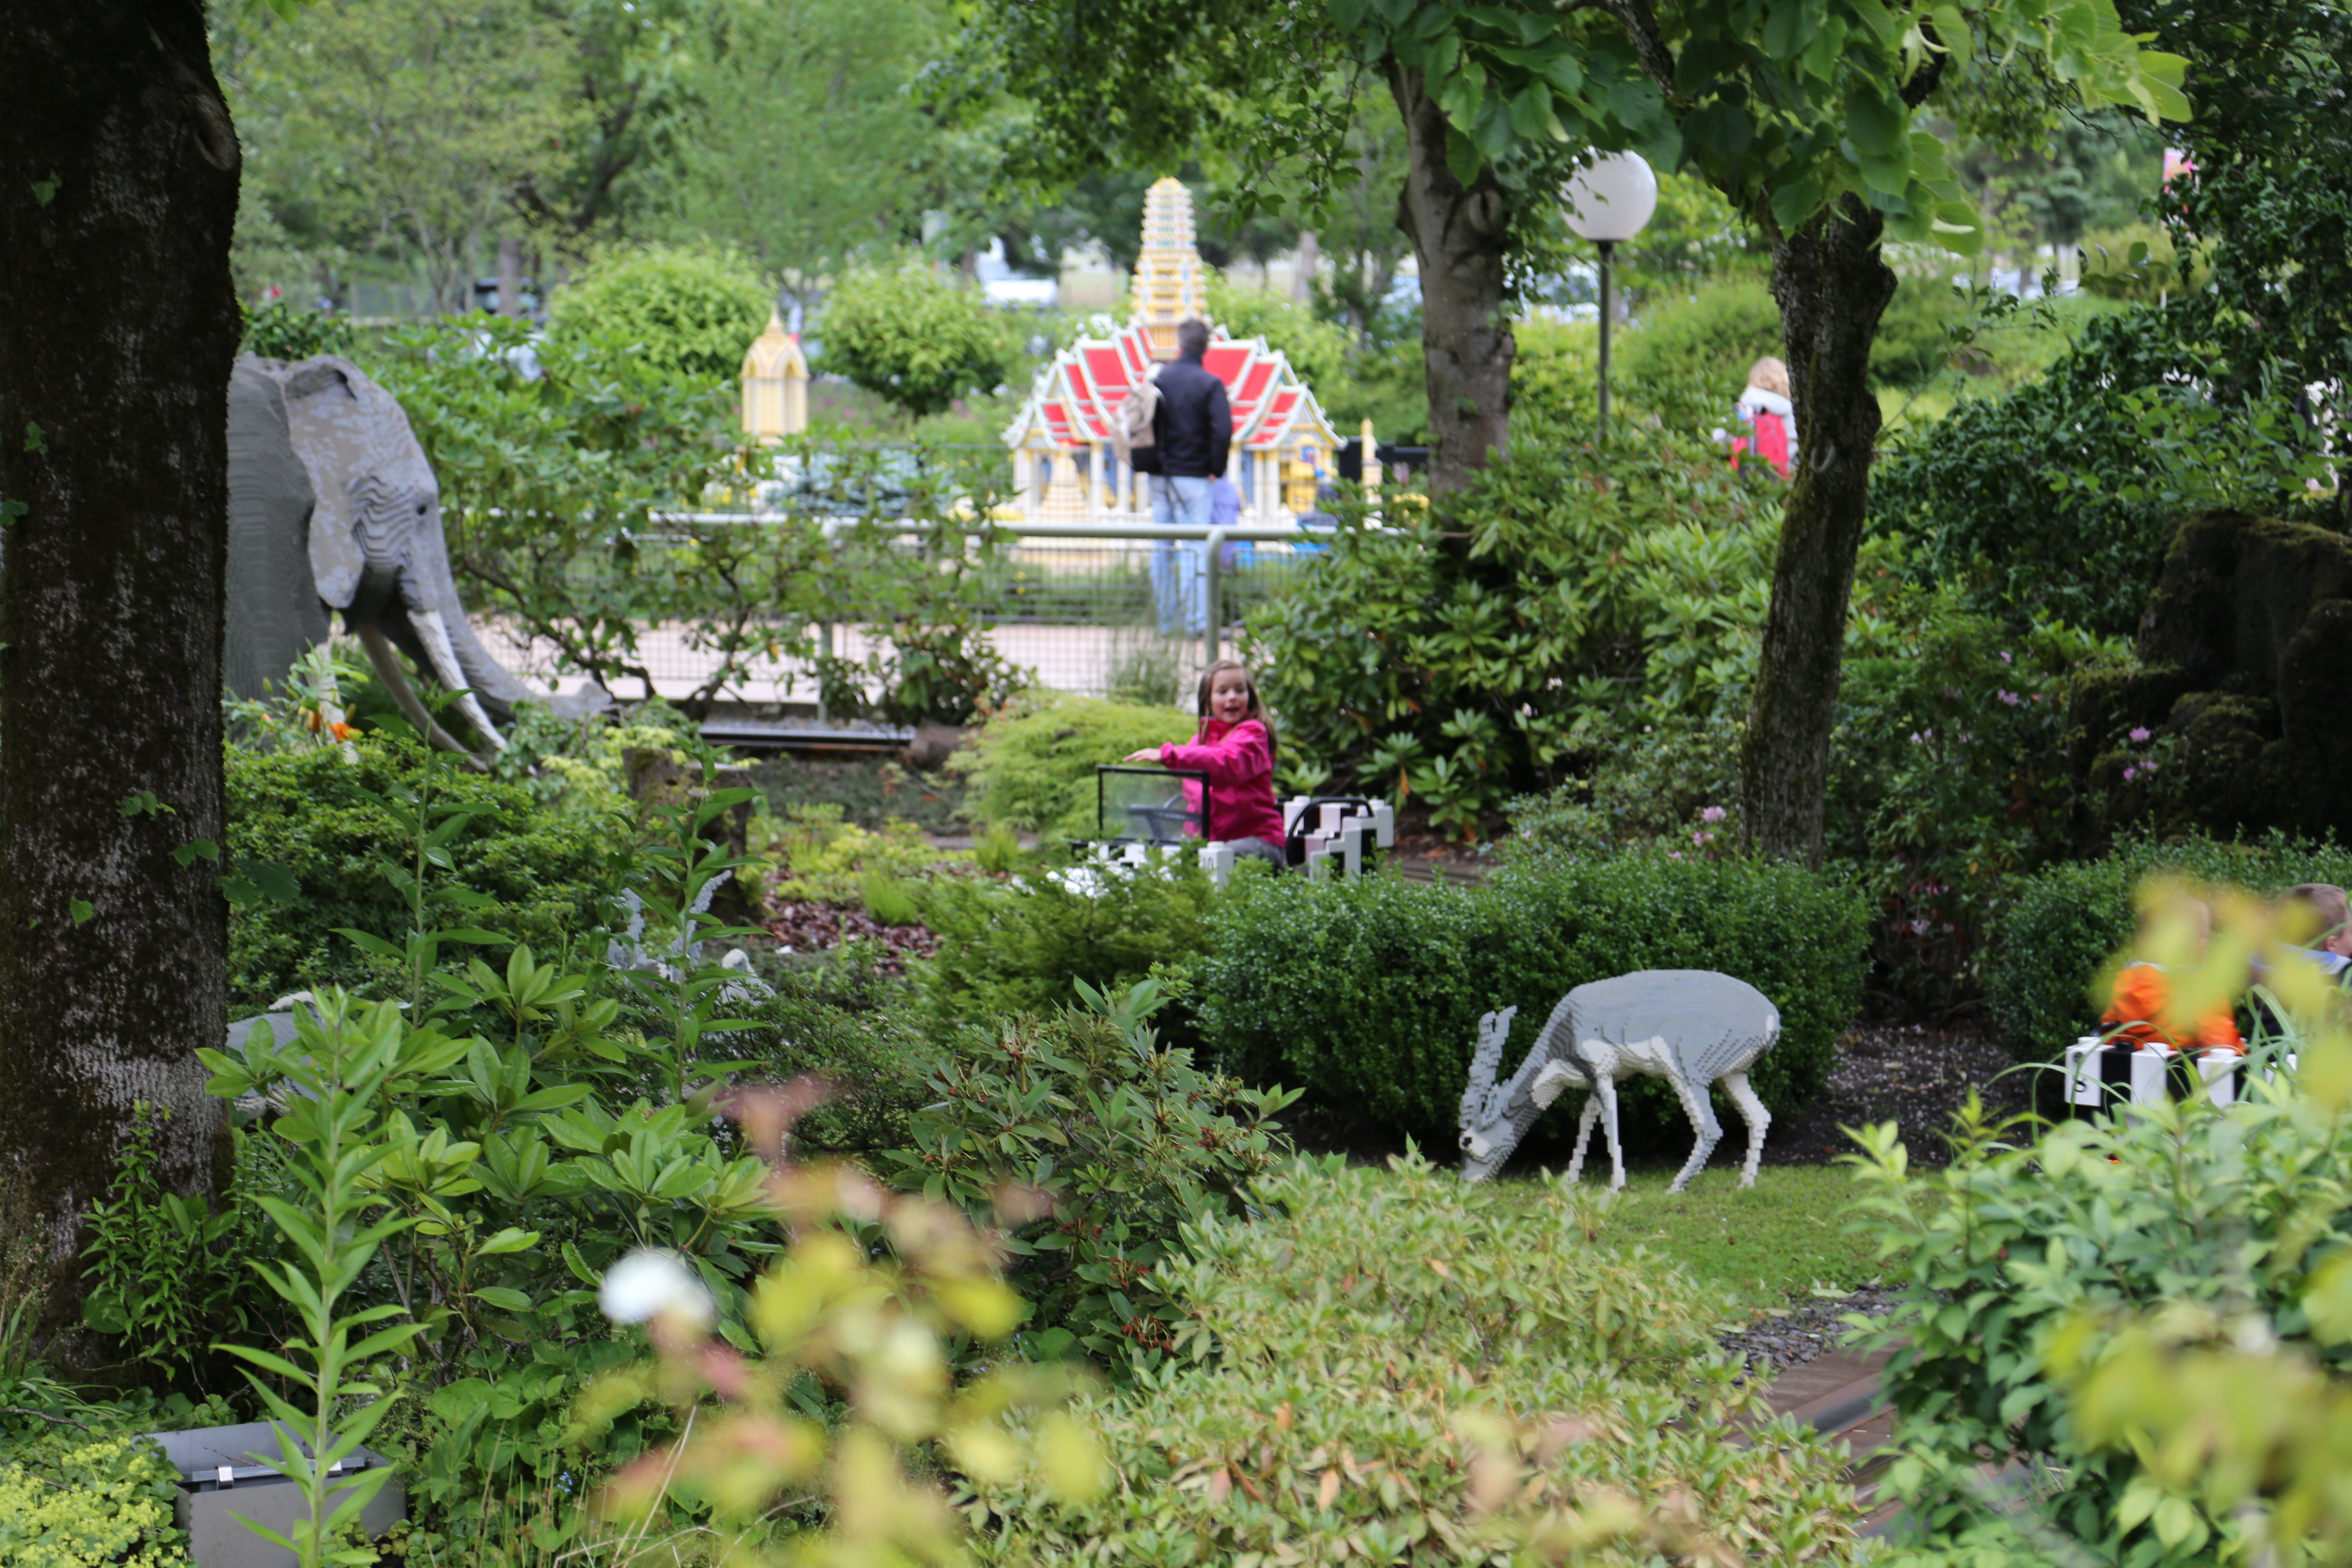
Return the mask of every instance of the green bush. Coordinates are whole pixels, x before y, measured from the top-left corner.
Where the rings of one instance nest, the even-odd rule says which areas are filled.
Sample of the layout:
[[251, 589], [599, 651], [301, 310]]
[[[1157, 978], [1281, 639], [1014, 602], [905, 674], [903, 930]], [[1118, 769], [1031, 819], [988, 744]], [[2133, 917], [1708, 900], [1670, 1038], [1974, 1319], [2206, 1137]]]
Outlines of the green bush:
[[1903, 278], [1881, 318], [1869, 354], [1871, 376], [1874, 384], [1905, 389], [1920, 387], [1952, 363], [1956, 347], [1948, 330], [1967, 320], [1972, 312], [1969, 301], [1941, 279]]
[[1181, 1228], [1215, 1214], [1240, 1214], [1242, 1188], [1291, 1152], [1273, 1118], [1294, 1097], [1198, 1070], [1188, 1049], [1162, 1046], [1148, 1020], [1159, 1004], [1155, 984], [1110, 994], [1082, 986], [1086, 1008], [1065, 1006], [961, 1031], [929, 1060], [926, 1085], [934, 1101], [913, 1114], [908, 1146], [892, 1153], [898, 1185], [954, 1203], [990, 1224], [1009, 1188], [1028, 1188], [1048, 1209], [1005, 1230], [1012, 1281], [1033, 1305], [1023, 1348], [1034, 1359], [1056, 1359], [1077, 1349], [1121, 1372], [1163, 1355], [1194, 1309], [1167, 1286]]
[[[1892, 444], [1871, 477], [1871, 531], [1906, 538], [1907, 568], [1918, 581], [1962, 586], [1971, 606], [2019, 626], [2051, 618], [2106, 637], [2135, 634], [2175, 522], [2186, 510], [2221, 504], [2296, 517], [2335, 500], [2305, 494], [2312, 436], [2294, 405], [2300, 388], [2283, 366], [2214, 366], [2199, 358], [2189, 304], [2084, 318], [2072, 347], [2042, 375], [1999, 396], [1965, 399], [1947, 416]], [[2204, 385], [2222, 391], [2226, 403], [2208, 402]]]
[[1765, 613], [1783, 487], [1772, 478], [1734, 473], [1715, 448], [1647, 434], [1615, 445], [1603, 461], [1584, 448], [1563, 475], [1561, 455], [1521, 447], [1484, 468], [1472, 487], [1403, 517], [1401, 535], [1341, 531], [1327, 552], [1247, 620], [1243, 647], [1278, 720], [1289, 778], [1425, 804], [1434, 825], [1459, 837], [1477, 836], [1511, 797], [1557, 783], [1584, 755], [1615, 747], [1630, 726], [1654, 714], [1711, 710]]
[[[254, 1011], [289, 992], [331, 984], [360, 987], [376, 979], [375, 963], [334, 932], [346, 927], [381, 935], [407, 929], [405, 896], [378, 870], [380, 861], [402, 862], [408, 854], [383, 797], [424, 786], [429, 763], [424, 748], [397, 737], [371, 736], [359, 742], [359, 763], [348, 763], [336, 747], [263, 754], [232, 747], [226, 762], [230, 854], [273, 861], [290, 871], [301, 886], [299, 902], [255, 904], [232, 912], [228, 984], [233, 1005]], [[448, 848], [459, 869], [436, 884], [431, 916], [436, 925], [489, 927], [546, 952], [558, 952], [604, 923], [600, 905], [619, 885], [614, 818], [593, 812], [551, 812], [519, 787], [445, 767], [434, 769], [436, 798], [471, 814]]]
[[1207, 878], [1182, 851], [1172, 853], [1130, 876], [1080, 868], [1060, 873], [1031, 870], [1003, 885], [944, 879], [910, 890], [923, 921], [939, 937], [938, 950], [919, 970], [918, 984], [933, 1016], [945, 1020], [975, 1020], [1049, 1012], [1068, 1004], [1079, 980], [1107, 992], [1141, 981], [1158, 963], [1180, 963], [1202, 949], [1213, 889]]
[[1129, 1394], [1090, 1398], [1076, 1410], [1108, 1461], [1110, 1483], [1092, 1500], [1061, 1500], [1036, 1476], [976, 1485], [974, 1555], [992, 1564], [1373, 1563], [1412, 1565], [1522, 1561], [1604, 1563], [1845, 1561], [1855, 1520], [1841, 1450], [1783, 1424], [1729, 1433], [1756, 1409], [1757, 1391], [1709, 1342], [1723, 1303], [1642, 1249], [1593, 1246], [1573, 1199], [1553, 1189], [1529, 1202], [1408, 1159], [1385, 1171], [1301, 1163], [1255, 1184], [1256, 1218], [1204, 1217], [1189, 1232], [1190, 1256], [1170, 1262], [1168, 1286], [1194, 1305], [1196, 1344], [1220, 1352], [1203, 1366], [1168, 1369]]
[[[2222, 1490], [2272, 1492], [2263, 1460], [2208, 1447], [2249, 1426], [2340, 1476], [2326, 1428], [2257, 1401], [2262, 1384], [2242, 1376], [2185, 1431], [2153, 1432], [2131, 1411], [2179, 1401], [2158, 1355], [2106, 1366], [2131, 1387], [2084, 1400], [2066, 1384], [2118, 1354], [2134, 1319], [2153, 1320], [2167, 1351], [2230, 1351], [2341, 1410], [2346, 1358], [2340, 1302], [2352, 1236], [2340, 1174], [2352, 1158], [2352, 1119], [2282, 1077], [2224, 1114], [2205, 1103], [2141, 1107], [2132, 1115], [2067, 1123], [2028, 1146], [1964, 1112], [1948, 1170], [1912, 1180], [1892, 1123], [1866, 1134], [1867, 1226], [1903, 1291], [1880, 1341], [1893, 1350], [1883, 1384], [1896, 1414], [1895, 1456], [1881, 1494], [1901, 1498], [1900, 1527], [1933, 1563], [2089, 1562], [2167, 1567], [2269, 1559], [2254, 1546], [2265, 1511], [2255, 1498], [2215, 1509], [2199, 1499], [2199, 1481], [2218, 1479]], [[1987, 1454], [2020, 1459], [2032, 1482], [1989, 1497], [1980, 1466]], [[2303, 1041], [2307, 1089], [2315, 1052], [2344, 1053], [2342, 1037], [2324, 1047]], [[2131, 1426], [2104, 1445], [2086, 1440], [2087, 1425]], [[2275, 1561], [2341, 1561], [2286, 1551]]]
[[821, 322], [822, 366], [885, 398], [916, 419], [943, 413], [961, 396], [990, 393], [1011, 378], [1016, 363], [1013, 342], [1005, 324], [975, 289], [959, 287], [920, 266], [856, 272], [843, 278], [827, 296]]
[[1181, 710], [1076, 697], [1041, 689], [1020, 696], [991, 716], [967, 748], [950, 757], [948, 767], [968, 779], [967, 813], [979, 822], [1036, 833], [1046, 840], [1093, 838], [1097, 829], [1097, 764], [1115, 763], [1139, 750], [1191, 738], [1199, 721]]
[[[1818, 1094], [1860, 995], [1866, 907], [1843, 880], [1782, 863], [1705, 858], [1697, 849], [1646, 848], [1606, 858], [1539, 854], [1506, 866], [1479, 889], [1462, 892], [1381, 874], [1331, 885], [1294, 878], [1240, 878], [1209, 911], [1207, 955], [1198, 966], [1193, 1010], [1213, 1057], [1250, 1081], [1303, 1085], [1318, 1108], [1345, 1121], [1449, 1144], [1481, 1014], [1517, 1005], [1509, 1055], [1515, 1063], [1561, 997], [1578, 984], [1645, 968], [1717, 969], [1753, 984], [1780, 1008], [1783, 1035], [1749, 1077], [1776, 1116], [1802, 1109]], [[1653, 1121], [1679, 1126], [1682, 1114], [1669, 1095], [1633, 1084], [1626, 1101]]]
[[2093, 990], [2109, 960], [2131, 937], [2137, 921], [2134, 890], [2149, 874], [2174, 873], [2208, 883], [2239, 885], [2269, 896], [2307, 880], [2352, 887], [2352, 849], [2333, 844], [2307, 845], [2275, 834], [2246, 844], [2190, 837], [2168, 842], [2126, 839], [2103, 858], [2053, 866], [2024, 880], [1998, 922], [1986, 966], [1986, 992], [1994, 1021], [2009, 1048], [2021, 1061], [2049, 1062], [2093, 1026], [2106, 1002]]
[[173, 1526], [178, 1475], [157, 1444], [147, 1438], [58, 1428], [14, 1446], [0, 1461], [0, 1560], [16, 1568], [185, 1568], [187, 1534]]
[[1717, 388], [1722, 419], [1727, 420], [1755, 361], [1783, 354], [1779, 309], [1768, 287], [1759, 278], [1736, 277], [1701, 285], [1689, 295], [1663, 298], [1645, 310], [1637, 327], [1621, 337], [1623, 371], [1630, 381], [1660, 384], [1701, 383]]
[[355, 345], [355, 331], [350, 315], [305, 308], [283, 299], [243, 310], [244, 332], [242, 350], [267, 358], [297, 361], [321, 354], [351, 355]]
[[632, 346], [632, 358], [666, 377], [689, 383], [717, 383], [734, 379], [751, 343], [764, 329], [773, 306], [774, 294], [748, 261], [731, 253], [697, 247], [654, 247], [609, 256], [554, 295], [551, 306], [552, 335], [566, 341], [594, 336]]

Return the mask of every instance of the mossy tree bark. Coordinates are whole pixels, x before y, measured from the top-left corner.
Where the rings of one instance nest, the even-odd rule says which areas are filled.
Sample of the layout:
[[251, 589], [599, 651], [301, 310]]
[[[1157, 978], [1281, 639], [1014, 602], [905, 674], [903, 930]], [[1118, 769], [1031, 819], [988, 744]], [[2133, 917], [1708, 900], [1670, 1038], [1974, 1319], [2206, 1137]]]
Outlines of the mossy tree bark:
[[[37, 1214], [53, 1267], [44, 1328], [53, 1337], [78, 1321], [82, 1278], [75, 1256], [89, 1208], [105, 1194], [136, 1101], [167, 1110], [163, 1175], [184, 1193], [211, 1186], [218, 1116], [194, 1051], [223, 1037], [226, 918], [214, 864], [173, 856], [193, 840], [224, 841], [220, 693], [226, 531], [226, 390], [240, 325], [227, 260], [239, 181], [239, 144], [212, 68], [201, 0], [0, 0], [0, 492], [12, 512], [0, 581], [0, 1166]], [[123, 805], [144, 791], [169, 811], [125, 815]], [[78, 1360], [72, 1334], [52, 1343]]]
[[1853, 575], [1867, 510], [1869, 474], [1882, 416], [1867, 374], [1870, 346], [1897, 280], [1880, 253], [1883, 217], [1849, 195], [1775, 244], [1772, 288], [1780, 310], [1800, 446], [1785, 511], [1742, 761], [1745, 833], [1749, 842], [1769, 855], [1817, 864], [1822, 854], [1827, 769]]
[[1446, 163], [1447, 123], [1444, 111], [1425, 91], [1421, 71], [1391, 62], [1391, 87], [1406, 128], [1410, 165], [1399, 199], [1399, 226], [1414, 246], [1423, 296], [1424, 363], [1432, 448], [1429, 479], [1433, 495], [1462, 489], [1491, 456], [1502, 454], [1507, 440], [1510, 374], [1516, 350], [1507, 303], [1506, 259], [1511, 213], [1507, 194], [1485, 164], [1466, 185]]

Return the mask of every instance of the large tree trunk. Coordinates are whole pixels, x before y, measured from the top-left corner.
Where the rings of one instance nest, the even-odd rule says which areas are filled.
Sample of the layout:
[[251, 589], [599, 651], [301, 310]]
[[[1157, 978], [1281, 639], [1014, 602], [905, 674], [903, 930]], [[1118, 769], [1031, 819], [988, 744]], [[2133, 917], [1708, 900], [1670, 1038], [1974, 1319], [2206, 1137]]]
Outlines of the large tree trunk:
[[[239, 144], [211, 68], [202, 0], [0, 1], [0, 496], [25, 509], [5, 530], [0, 602], [0, 1175], [30, 1207], [53, 1262], [45, 1325], [52, 1333], [78, 1321], [82, 1282], [74, 1257], [89, 1208], [107, 1189], [136, 1100], [169, 1112], [162, 1142], [163, 1180], [183, 1193], [210, 1189], [219, 1118], [195, 1049], [222, 1041], [226, 912], [211, 863], [176, 864], [175, 847], [225, 837], [221, 704], [226, 487], [226, 395], [240, 326], [227, 258], [238, 191]], [[120, 806], [144, 791], [170, 811], [126, 816]]]
[[1488, 458], [1507, 447], [1510, 371], [1517, 348], [1507, 310], [1505, 258], [1509, 228], [1508, 198], [1486, 168], [1465, 187], [1445, 163], [1447, 123], [1444, 111], [1423, 90], [1421, 73], [1391, 64], [1391, 89], [1407, 131], [1410, 165], [1399, 202], [1399, 226], [1414, 244], [1423, 294], [1424, 357], [1432, 446], [1430, 489], [1439, 494], [1463, 489]]
[[1816, 864], [1821, 857], [1829, 748], [1840, 679], [1843, 635], [1856, 555], [1866, 514], [1869, 474], [1882, 416], [1867, 376], [1869, 348], [1897, 281], [1878, 251], [1884, 219], [1849, 195], [1775, 246], [1772, 287], [1780, 312], [1801, 446], [1786, 507], [1742, 762], [1746, 837], [1767, 854]]

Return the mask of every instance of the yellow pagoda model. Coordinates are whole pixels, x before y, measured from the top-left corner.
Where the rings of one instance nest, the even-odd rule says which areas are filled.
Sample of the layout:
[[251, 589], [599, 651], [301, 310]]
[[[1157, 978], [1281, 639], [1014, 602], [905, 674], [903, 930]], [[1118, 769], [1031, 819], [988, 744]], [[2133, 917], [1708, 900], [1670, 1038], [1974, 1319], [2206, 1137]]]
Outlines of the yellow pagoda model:
[[773, 443], [784, 437], [807, 431], [809, 368], [795, 335], [787, 331], [779, 314], [772, 308], [770, 323], [747, 352], [741, 368], [741, 426], [745, 435], [763, 443]]
[[1133, 321], [1146, 331], [1155, 361], [1171, 363], [1178, 355], [1176, 328], [1189, 317], [1209, 320], [1204, 268], [1197, 248], [1189, 189], [1174, 178], [1160, 178], [1147, 191], [1140, 242], [1132, 289]]
[[[1130, 322], [1108, 339], [1082, 339], [1040, 369], [1025, 405], [1003, 436], [1014, 457], [1022, 514], [1032, 521], [1134, 521], [1150, 512], [1150, 500], [1133, 474], [1117, 469], [1110, 439], [1118, 407], [1129, 392], [1175, 356], [1175, 328], [1190, 315], [1206, 319], [1205, 271], [1194, 242], [1189, 192], [1180, 182], [1163, 178], [1148, 194]], [[1215, 327], [1202, 365], [1225, 384], [1234, 427], [1227, 474], [1240, 492], [1245, 522], [1277, 526], [1314, 509], [1318, 477], [1336, 478], [1339, 438], [1320, 405], [1283, 353], [1261, 339], [1235, 340]]]

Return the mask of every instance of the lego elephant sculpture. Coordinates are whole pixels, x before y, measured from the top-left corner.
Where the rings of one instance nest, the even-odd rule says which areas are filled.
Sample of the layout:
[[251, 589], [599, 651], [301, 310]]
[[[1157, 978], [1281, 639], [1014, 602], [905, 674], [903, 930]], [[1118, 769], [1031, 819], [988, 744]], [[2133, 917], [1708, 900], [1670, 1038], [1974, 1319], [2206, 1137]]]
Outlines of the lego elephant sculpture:
[[257, 699], [268, 682], [283, 684], [296, 658], [329, 637], [332, 614], [339, 610], [404, 712], [433, 744], [479, 761], [431, 716], [407, 679], [394, 648], [460, 696], [457, 709], [486, 747], [503, 747], [499, 729], [527, 695], [574, 715], [605, 700], [596, 689], [565, 700], [533, 693], [485, 650], [466, 616], [451, 573], [436, 479], [397, 400], [348, 361], [331, 354], [289, 363], [245, 355], [236, 363], [229, 392], [229, 535], [225, 679], [232, 693]]

